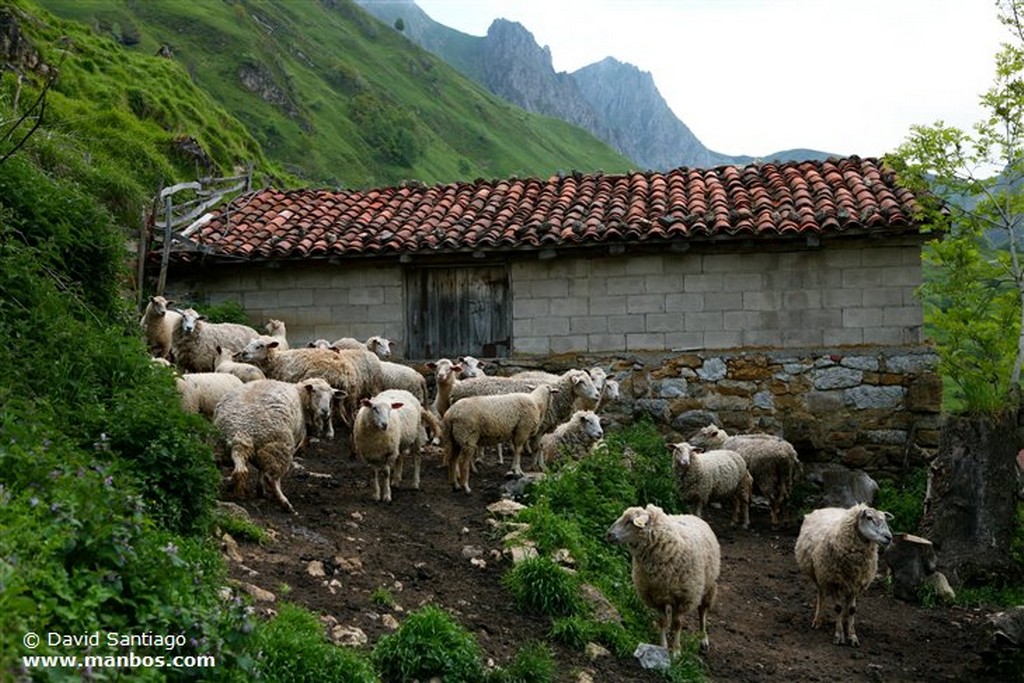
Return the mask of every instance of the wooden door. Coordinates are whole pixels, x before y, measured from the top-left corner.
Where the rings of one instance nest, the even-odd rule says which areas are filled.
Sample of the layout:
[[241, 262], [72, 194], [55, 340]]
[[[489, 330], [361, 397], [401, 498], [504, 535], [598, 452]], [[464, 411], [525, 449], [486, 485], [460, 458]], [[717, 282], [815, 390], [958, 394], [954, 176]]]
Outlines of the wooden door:
[[473, 267], [436, 267], [409, 269], [406, 273], [406, 300], [408, 306], [406, 320], [407, 357], [429, 359], [470, 355], [486, 358], [507, 357], [511, 343], [511, 301], [507, 267], [500, 265]]

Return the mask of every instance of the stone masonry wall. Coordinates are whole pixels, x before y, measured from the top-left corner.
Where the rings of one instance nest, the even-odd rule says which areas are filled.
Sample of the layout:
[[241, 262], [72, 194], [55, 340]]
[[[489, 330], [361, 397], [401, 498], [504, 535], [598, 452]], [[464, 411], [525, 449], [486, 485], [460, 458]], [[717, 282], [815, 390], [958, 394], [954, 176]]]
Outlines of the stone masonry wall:
[[621, 384], [622, 400], [609, 406], [607, 414], [615, 422], [626, 423], [649, 416], [670, 439], [686, 439], [698, 428], [714, 421], [731, 433], [764, 432], [781, 435], [794, 443], [803, 462], [838, 462], [879, 475], [898, 475], [908, 466], [919, 466], [929, 461], [940, 438], [942, 384], [936, 372], [938, 356], [927, 346], [874, 348], [848, 347], [829, 350], [776, 350], [575, 356], [541, 362], [503, 361], [496, 375], [540, 367], [556, 373], [572, 367], [602, 366]]

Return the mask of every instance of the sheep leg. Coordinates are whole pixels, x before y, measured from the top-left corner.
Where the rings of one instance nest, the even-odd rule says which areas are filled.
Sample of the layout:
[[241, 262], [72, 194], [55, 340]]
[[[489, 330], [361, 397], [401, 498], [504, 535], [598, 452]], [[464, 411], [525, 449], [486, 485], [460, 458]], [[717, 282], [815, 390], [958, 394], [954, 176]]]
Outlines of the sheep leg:
[[459, 486], [466, 494], [470, 494], [472, 492], [469, 484], [469, 480], [472, 458], [464, 458], [462, 462], [461, 462], [459, 482]]
[[420, 489], [421, 453], [419, 447], [414, 447], [412, 454], [413, 458], [413, 480], [412, 487], [415, 491]]
[[380, 473], [379, 471], [379, 467], [375, 466], [373, 467], [374, 477], [374, 500], [379, 502], [381, 499], [381, 490], [379, 478]]
[[776, 531], [779, 527], [780, 507], [780, 503], [775, 497], [771, 497], [769, 501], [770, 505], [771, 528]]
[[845, 608], [843, 612], [843, 623], [846, 639], [852, 647], [859, 647], [860, 644], [855, 629], [856, 598], [855, 597], [845, 602]]
[[390, 462], [384, 464], [383, 468], [384, 474], [384, 481], [383, 502], [388, 503], [392, 501], [391, 485], [392, 475], [392, 467]]
[[448, 442], [444, 452], [447, 459], [449, 483], [453, 490], [458, 490], [458, 484], [460, 477], [460, 468], [463, 455], [463, 449], [453, 437], [449, 436]]
[[282, 507], [288, 512], [292, 514], [298, 514], [283, 493], [281, 486], [281, 481], [279, 477], [274, 477], [265, 472], [262, 478], [265, 490], [267, 489], [272, 490], [275, 498]]
[[279, 441], [271, 441], [257, 449], [254, 456], [256, 465], [262, 472], [261, 480], [265, 496], [267, 492], [272, 492], [274, 497], [286, 511], [296, 515], [296, 512], [281, 490], [281, 481], [290, 467], [294, 448], [287, 443]]
[[231, 457], [234, 469], [231, 475], [232, 486], [236, 496], [244, 497], [247, 488], [248, 474], [248, 468], [247, 464], [253, 454], [253, 444], [251, 439], [243, 434], [237, 434], [230, 439]]
[[742, 511], [743, 518], [742, 529], [749, 529], [749, 509], [751, 497], [752, 479], [748, 472], [742, 483], [735, 499], [735, 506], [733, 518], [733, 524], [736, 524], [739, 512]]
[[522, 444], [513, 443], [513, 449], [512, 470], [515, 475], [522, 475], [523, 471], [521, 465], [521, 459], [523, 447]]
[[406, 455], [406, 452], [401, 452], [395, 461], [392, 474], [392, 483], [396, 486], [400, 484], [402, 480], [404, 472], [404, 463]]
[[812, 622], [812, 628], [816, 629], [820, 627], [822, 622], [822, 607], [826, 600], [825, 590], [819, 586], [817, 588], [817, 594], [815, 608], [815, 613]]
[[701, 638], [700, 645], [700, 651], [705, 654], [710, 648], [707, 627], [707, 615], [714, 603], [717, 592], [717, 585], [713, 584], [707, 588], [697, 609], [698, 617], [698, 625]]
[[671, 613], [671, 620], [670, 625], [672, 637], [671, 642], [672, 644], [670, 652], [677, 653], [681, 650], [681, 636], [683, 625], [683, 619], [684, 615], [680, 604], [671, 605], [667, 608]]
[[667, 649], [668, 647], [668, 631], [672, 617], [672, 607], [670, 603], [664, 605], [662, 612], [659, 616], [658, 622], [658, 626], [660, 633], [660, 643], [661, 647]]
[[502, 443], [499, 442], [497, 445], [497, 450], [498, 464], [504, 464], [503, 453], [503, 448]]

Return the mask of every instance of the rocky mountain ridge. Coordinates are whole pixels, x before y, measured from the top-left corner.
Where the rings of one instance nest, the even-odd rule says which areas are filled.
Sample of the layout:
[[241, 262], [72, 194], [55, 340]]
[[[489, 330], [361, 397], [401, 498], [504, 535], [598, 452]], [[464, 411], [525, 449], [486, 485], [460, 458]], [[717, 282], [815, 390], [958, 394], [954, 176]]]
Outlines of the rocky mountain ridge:
[[[680, 166], [709, 167], [725, 164], [745, 164], [755, 160], [749, 156], [730, 156], [710, 150], [672, 111], [660, 93], [650, 73], [611, 57], [569, 73], [554, 71], [549, 47], [540, 47], [529, 30], [517, 22], [499, 18], [493, 21], [485, 37], [471, 36], [434, 21], [412, 0], [379, 1], [356, 0], [364, 9], [388, 25], [399, 27], [409, 40], [431, 52], [495, 94], [528, 111], [558, 118], [587, 130], [645, 169], [666, 170]], [[774, 153], [764, 158], [776, 160], [827, 158], [829, 154], [813, 150], [799, 149]]]

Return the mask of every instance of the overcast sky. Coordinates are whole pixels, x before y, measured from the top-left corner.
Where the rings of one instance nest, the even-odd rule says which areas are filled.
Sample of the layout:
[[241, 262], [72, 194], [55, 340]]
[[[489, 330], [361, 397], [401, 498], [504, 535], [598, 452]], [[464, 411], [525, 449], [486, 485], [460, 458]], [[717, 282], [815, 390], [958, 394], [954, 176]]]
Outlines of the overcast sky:
[[520, 22], [541, 46], [549, 46], [555, 71], [572, 71], [610, 56], [651, 73], [658, 89], [674, 112], [708, 148], [721, 153], [759, 155], [802, 146], [843, 155], [877, 156], [892, 150], [904, 140], [911, 125], [938, 121], [968, 129], [982, 117], [978, 97], [991, 85], [999, 43], [1010, 40], [1010, 33], [998, 23], [994, 0], [415, 0], [436, 21], [471, 35], [484, 36], [495, 17]]

